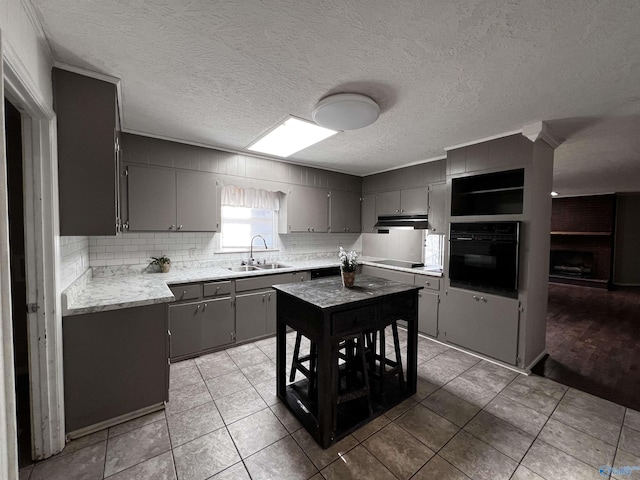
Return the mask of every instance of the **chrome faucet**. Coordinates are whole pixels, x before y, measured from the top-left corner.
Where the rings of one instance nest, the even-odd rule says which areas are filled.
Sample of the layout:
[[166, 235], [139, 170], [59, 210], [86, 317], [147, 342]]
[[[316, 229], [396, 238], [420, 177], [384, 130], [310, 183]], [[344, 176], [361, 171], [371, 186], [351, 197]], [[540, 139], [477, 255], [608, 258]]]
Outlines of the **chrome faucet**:
[[256, 235], [252, 237], [251, 242], [250, 254], [249, 265], [253, 265], [254, 264], [253, 251], [253, 243], [254, 239], [258, 237], [262, 239], [264, 244], [265, 250], [269, 248], [268, 247], [265, 239], [260, 235]]

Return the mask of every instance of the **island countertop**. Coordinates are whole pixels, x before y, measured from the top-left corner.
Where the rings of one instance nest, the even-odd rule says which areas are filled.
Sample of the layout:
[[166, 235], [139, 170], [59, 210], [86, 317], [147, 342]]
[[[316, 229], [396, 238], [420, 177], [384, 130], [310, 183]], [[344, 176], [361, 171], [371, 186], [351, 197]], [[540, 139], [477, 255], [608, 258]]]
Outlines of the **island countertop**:
[[328, 309], [388, 295], [422, 289], [422, 286], [405, 284], [390, 280], [366, 275], [356, 275], [354, 287], [350, 288], [343, 287], [341, 277], [329, 277], [308, 282], [274, 285], [274, 290], [290, 295], [321, 309]]

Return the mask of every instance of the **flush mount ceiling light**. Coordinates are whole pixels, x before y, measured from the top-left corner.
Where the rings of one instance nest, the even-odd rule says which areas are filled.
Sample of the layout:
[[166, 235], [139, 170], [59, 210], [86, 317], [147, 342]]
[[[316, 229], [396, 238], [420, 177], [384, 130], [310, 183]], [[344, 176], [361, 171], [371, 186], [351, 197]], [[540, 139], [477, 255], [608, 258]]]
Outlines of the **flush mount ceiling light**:
[[316, 143], [338, 133], [337, 131], [322, 127], [310, 122], [306, 121], [290, 116], [266, 134], [247, 147], [248, 150], [281, 157], [287, 157]]
[[373, 99], [361, 94], [345, 93], [328, 96], [321, 100], [314, 109], [312, 115], [314, 121], [320, 126], [340, 131], [360, 129], [373, 123], [379, 118], [379, 106]]

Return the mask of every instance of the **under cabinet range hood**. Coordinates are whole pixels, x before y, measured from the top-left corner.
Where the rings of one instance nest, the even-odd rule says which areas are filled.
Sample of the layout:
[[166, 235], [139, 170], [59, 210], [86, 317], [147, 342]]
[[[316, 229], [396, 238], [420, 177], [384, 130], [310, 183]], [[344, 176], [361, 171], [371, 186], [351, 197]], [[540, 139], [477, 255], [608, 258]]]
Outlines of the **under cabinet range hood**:
[[401, 227], [405, 228], [422, 229], [428, 229], [428, 214], [416, 214], [412, 215], [406, 214], [400, 214], [398, 215], [379, 215], [375, 227], [384, 229]]

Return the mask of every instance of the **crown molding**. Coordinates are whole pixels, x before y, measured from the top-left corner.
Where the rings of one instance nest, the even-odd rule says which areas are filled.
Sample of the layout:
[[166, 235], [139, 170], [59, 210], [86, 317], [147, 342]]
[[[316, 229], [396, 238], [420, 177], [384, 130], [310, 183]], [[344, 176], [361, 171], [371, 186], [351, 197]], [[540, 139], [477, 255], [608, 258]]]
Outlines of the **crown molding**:
[[541, 121], [535, 123], [523, 126], [522, 131], [522, 135], [529, 139], [532, 143], [540, 139], [544, 141], [555, 150], [562, 142], [555, 137], [550, 130], [546, 122]]
[[441, 160], [446, 160], [446, 155], [434, 157], [417, 161], [416, 161], [387, 169], [376, 171], [362, 175], [363, 178], [369, 176], [401, 169], [406, 168], [413, 166], [431, 162]]
[[20, 3], [36, 33], [36, 35], [40, 43], [45, 46], [49, 57], [53, 60], [53, 50], [45, 33], [42, 23], [41, 18], [38, 12], [30, 0], [21, 0]]
[[522, 129], [517, 129], [519, 130], [510, 131], [490, 136], [479, 139], [474, 140], [460, 144], [444, 148], [445, 151], [447, 151], [465, 147], [497, 139], [522, 133]]

